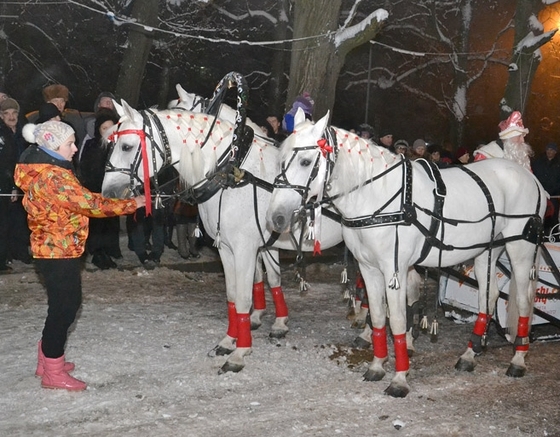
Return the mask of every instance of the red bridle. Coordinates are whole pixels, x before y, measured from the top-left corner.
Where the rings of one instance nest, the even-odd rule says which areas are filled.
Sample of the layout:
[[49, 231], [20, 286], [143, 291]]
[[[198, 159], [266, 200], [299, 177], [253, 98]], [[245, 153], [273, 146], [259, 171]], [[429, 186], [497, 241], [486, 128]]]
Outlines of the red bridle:
[[109, 136], [109, 141], [116, 142], [117, 138], [123, 135], [132, 134], [138, 135], [140, 139], [140, 144], [142, 157], [142, 161], [144, 177], [144, 193], [147, 200], [145, 208], [146, 210], [146, 216], [152, 215], [152, 207], [150, 186], [149, 167], [148, 157], [146, 143], [146, 134], [144, 130], [138, 129], [127, 129], [122, 131], [116, 131]]

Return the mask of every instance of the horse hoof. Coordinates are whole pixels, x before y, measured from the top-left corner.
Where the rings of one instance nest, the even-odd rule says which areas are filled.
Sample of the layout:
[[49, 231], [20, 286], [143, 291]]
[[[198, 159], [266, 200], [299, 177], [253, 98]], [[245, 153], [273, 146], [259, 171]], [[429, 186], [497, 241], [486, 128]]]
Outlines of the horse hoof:
[[474, 371], [475, 366], [474, 362], [465, 360], [462, 358], [460, 358], [455, 365], [455, 369], [459, 371], [465, 371], [470, 372]]
[[351, 326], [351, 328], [356, 329], [364, 329], [366, 325], [366, 324], [365, 320], [357, 320], [359, 321], [354, 321]]
[[409, 358], [413, 357], [413, 356], [415, 352], [415, 350], [413, 349], [407, 349], [407, 353]]
[[517, 366], [519, 365], [510, 364], [509, 368], [507, 370], [506, 375], [510, 377], [519, 378], [524, 376], [526, 371], [526, 367]]
[[226, 361], [223, 366], [222, 366], [218, 372], [219, 375], [229, 372], [237, 373], [241, 371], [242, 370], [244, 366], [241, 364], [229, 363], [231, 362]]
[[219, 356], [223, 356], [231, 354], [234, 351], [227, 348], [218, 345], [212, 349], [208, 354], [209, 357]]
[[253, 331], [259, 329], [262, 325], [262, 323], [259, 323], [251, 322], [251, 328], [249, 328]]
[[358, 349], [368, 349], [372, 347], [372, 346], [371, 342], [369, 342], [361, 337], [357, 336], [354, 340], [352, 344], [352, 347]]
[[364, 375], [363, 376], [364, 381], [379, 381], [383, 379], [385, 375], [385, 371], [378, 371], [376, 370], [368, 369]]
[[275, 330], [270, 332], [269, 337], [278, 339], [285, 338], [287, 334], [288, 331], [286, 330]]
[[406, 386], [397, 385], [393, 384], [390, 384], [384, 391], [385, 394], [395, 398], [403, 398], [407, 396], [409, 392], [409, 388]]

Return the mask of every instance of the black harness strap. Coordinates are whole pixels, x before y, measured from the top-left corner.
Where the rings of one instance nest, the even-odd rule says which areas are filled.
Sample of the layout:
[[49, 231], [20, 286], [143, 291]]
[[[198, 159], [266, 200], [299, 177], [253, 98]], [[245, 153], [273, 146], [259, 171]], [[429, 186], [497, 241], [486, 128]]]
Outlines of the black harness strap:
[[436, 183], [433, 191], [434, 197], [434, 206], [429, 229], [419, 258], [415, 264], [420, 264], [428, 255], [433, 246], [437, 246], [437, 242], [442, 240], [438, 240], [437, 236], [443, 216], [443, 209], [446, 193], [446, 187], [441, 176], [440, 170], [433, 162], [429, 162], [423, 159], [416, 160], [424, 169], [432, 181]]

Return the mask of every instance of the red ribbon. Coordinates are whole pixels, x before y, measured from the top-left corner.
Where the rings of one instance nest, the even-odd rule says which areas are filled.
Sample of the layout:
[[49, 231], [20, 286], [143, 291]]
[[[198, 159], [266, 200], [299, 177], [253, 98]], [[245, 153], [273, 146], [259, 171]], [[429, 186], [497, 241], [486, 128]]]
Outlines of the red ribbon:
[[120, 136], [128, 134], [137, 134], [140, 138], [140, 144], [142, 156], [143, 165], [144, 181], [144, 192], [146, 199], [145, 212], [146, 210], [145, 216], [148, 216], [152, 214], [151, 192], [150, 187], [149, 166], [147, 149], [146, 144], [146, 134], [143, 130], [135, 129], [127, 129], [122, 131], [117, 131], [110, 135], [109, 138], [110, 141], [115, 142]]
[[317, 141], [318, 146], [320, 149], [324, 157], [326, 157], [327, 153], [329, 153], [333, 152], [333, 148], [330, 146], [328, 144], [327, 140], [323, 138]]

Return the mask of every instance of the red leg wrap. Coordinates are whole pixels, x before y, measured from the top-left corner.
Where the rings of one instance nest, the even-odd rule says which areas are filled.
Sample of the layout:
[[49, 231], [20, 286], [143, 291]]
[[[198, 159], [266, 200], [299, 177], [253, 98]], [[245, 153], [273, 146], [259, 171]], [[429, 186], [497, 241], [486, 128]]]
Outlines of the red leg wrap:
[[241, 313], [237, 314], [238, 324], [238, 334], [239, 332], [237, 343], [237, 347], [247, 347], [247, 348], [251, 347], [252, 343], [250, 317], [249, 313]]
[[276, 317], [288, 317], [288, 309], [285, 300], [281, 285], [277, 287], [272, 287], [271, 292], [276, 310]]
[[361, 304], [361, 308], [368, 309], [369, 309], [369, 304], [367, 300], [363, 300]]
[[515, 346], [516, 351], [527, 351], [529, 348], [529, 317], [519, 317], [518, 322], [518, 326], [516, 342], [516, 348]]
[[356, 280], [356, 288], [360, 288], [364, 289], [365, 287], [365, 283], [361, 274], [358, 274]]
[[395, 358], [396, 361], [395, 366], [396, 371], [409, 371], [409, 359], [407, 349], [406, 338], [406, 334], [393, 335], [394, 342], [394, 346]]
[[228, 302], [228, 324], [227, 335], [233, 338], [238, 338], [238, 319], [236, 310], [234, 302]]
[[[483, 313], [479, 313], [473, 329], [473, 335], [480, 337], [484, 335], [486, 331], [487, 325], [491, 317], [488, 317], [488, 315]], [[472, 340], [470, 340], [468, 346], [473, 349], [473, 344]]]
[[265, 291], [264, 286], [264, 282], [253, 283], [253, 306], [255, 310], [262, 310], [266, 309]]
[[381, 359], [386, 358], [388, 354], [387, 342], [386, 327], [381, 328], [373, 328], [372, 337], [372, 341], [374, 356]]

